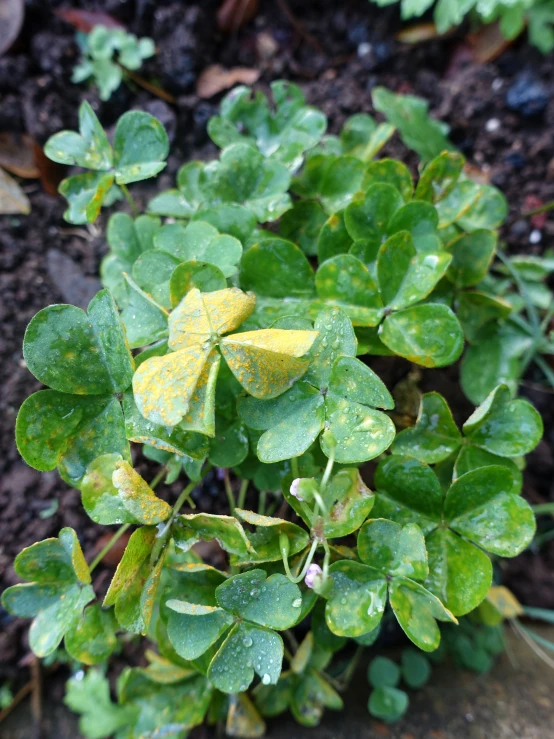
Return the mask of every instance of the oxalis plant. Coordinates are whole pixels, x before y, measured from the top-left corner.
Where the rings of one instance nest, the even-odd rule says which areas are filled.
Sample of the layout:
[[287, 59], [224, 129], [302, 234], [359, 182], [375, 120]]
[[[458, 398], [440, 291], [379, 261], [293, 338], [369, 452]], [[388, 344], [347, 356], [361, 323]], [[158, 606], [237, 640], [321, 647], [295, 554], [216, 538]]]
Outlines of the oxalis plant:
[[[307, 105], [299, 88], [278, 81], [270, 99], [240, 87], [226, 97], [207, 131], [223, 152], [213, 162], [191, 162], [180, 168], [176, 188], [158, 193], [140, 215], [126, 185], [155, 175], [164, 167], [169, 145], [162, 125], [146, 113], [128, 112], [118, 121], [112, 146], [88, 103], [81, 106], [79, 132], [60, 132], [45, 145], [50, 158], [89, 170], [69, 176], [59, 188], [68, 201], [67, 221], [91, 223], [120, 190], [134, 206], [134, 216], [115, 212], [106, 226], [109, 251], [102, 265], [103, 288], [85, 311], [66, 304], [42, 309], [28, 325], [22, 350], [30, 372], [47, 387], [26, 399], [18, 414], [16, 432], [19, 453], [35, 470], [54, 470], [81, 492], [84, 509], [95, 523], [118, 527], [106, 547], [87, 563], [73, 529], [24, 549], [14, 566], [23, 583], [6, 589], [2, 603], [12, 614], [33, 619], [29, 645], [40, 658], [70, 657], [76, 667], [65, 701], [81, 715], [81, 732], [89, 737], [184, 737], [195, 724], [225, 722], [229, 736], [262, 737], [265, 717], [290, 709], [300, 724], [316, 726], [326, 708], [337, 710], [362, 652], [376, 641], [383, 622], [396, 622], [413, 645], [403, 674], [408, 687], [424, 684], [427, 667], [418, 655], [438, 649], [441, 637], [468, 621], [489, 623], [491, 611], [503, 617], [492, 587], [494, 561], [521, 553], [536, 530], [533, 511], [521, 496], [523, 458], [542, 438], [541, 417], [527, 401], [516, 397], [517, 382], [497, 381], [460, 428], [444, 398], [434, 391], [422, 395], [418, 418], [409, 422], [383, 381], [370, 367], [373, 355], [404, 358], [422, 369], [452, 365], [484, 329], [498, 328], [522, 309], [487, 286], [506, 204], [499, 191], [466, 178], [460, 153], [446, 150], [423, 164], [416, 183], [402, 162], [376, 156], [395, 128], [363, 114], [347, 120], [339, 136], [325, 135], [326, 116]], [[391, 721], [408, 705], [396, 687], [399, 675], [379, 680], [373, 668], [369, 711]], [[145, 636], [144, 666], [125, 668], [118, 678], [114, 702], [105, 674], [110, 654]], [[132, 532], [108, 589], [92, 579], [107, 550], [130, 528]], [[196, 509], [196, 490], [213, 479], [222, 480], [227, 510], [217, 515]], [[149, 482], [135, 470], [139, 449], [161, 469]], [[180, 480], [184, 487], [172, 506], [163, 487]], [[202, 558], [200, 542], [212, 542], [221, 556]], [[377, 91], [397, 112], [403, 98]]]

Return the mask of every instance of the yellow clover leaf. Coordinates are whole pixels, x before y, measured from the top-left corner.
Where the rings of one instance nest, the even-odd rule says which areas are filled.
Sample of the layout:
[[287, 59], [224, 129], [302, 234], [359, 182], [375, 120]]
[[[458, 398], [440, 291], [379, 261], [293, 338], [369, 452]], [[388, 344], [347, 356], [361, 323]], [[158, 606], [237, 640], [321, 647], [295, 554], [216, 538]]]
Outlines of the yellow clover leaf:
[[262, 400], [277, 397], [290, 388], [308, 369], [308, 360], [301, 358], [310, 350], [318, 331], [300, 330], [268, 329], [221, 336], [238, 328], [254, 311], [255, 297], [236, 288], [228, 288], [204, 294], [194, 287], [183, 299], [169, 317], [169, 348], [173, 351], [162, 357], [153, 357], [141, 363], [133, 378], [133, 387], [136, 404], [140, 412], [147, 420], [166, 426], [181, 424], [189, 430], [195, 430], [210, 436], [214, 436], [214, 405], [215, 383], [220, 362], [218, 348], [238, 381], [253, 396]]

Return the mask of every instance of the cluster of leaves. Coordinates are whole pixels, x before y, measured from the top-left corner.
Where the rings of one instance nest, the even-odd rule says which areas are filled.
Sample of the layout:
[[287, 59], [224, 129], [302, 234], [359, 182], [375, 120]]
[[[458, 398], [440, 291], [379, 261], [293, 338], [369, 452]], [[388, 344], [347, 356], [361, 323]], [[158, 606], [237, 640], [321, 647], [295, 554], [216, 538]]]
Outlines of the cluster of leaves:
[[390, 722], [394, 722], [403, 716], [409, 707], [409, 697], [406, 691], [398, 687], [401, 680], [410, 688], [415, 689], [422, 688], [429, 680], [431, 673], [431, 666], [429, 660], [421, 653], [412, 649], [407, 649], [402, 651], [400, 667], [390, 658], [379, 656], [373, 659], [369, 665], [367, 677], [372, 689], [368, 702], [368, 711], [375, 717]]
[[[541, 416], [501, 378], [489, 389], [465, 355], [462, 368], [466, 393], [481, 403], [459, 431], [445, 399], [436, 393], [424, 394], [416, 424], [396, 433], [393, 396], [362, 355], [400, 356], [426, 368], [454, 363], [468, 343], [487, 357], [486, 331], [503, 332], [508, 320], [522, 323], [514, 292], [488, 273], [507, 204], [497, 190], [465, 178], [462, 158], [455, 150], [432, 151], [433, 136], [445, 136], [415, 101], [380, 89], [375, 98], [392, 123], [357, 114], [347, 122], [338, 136], [325, 136], [325, 117], [308, 105], [297, 87], [275, 82], [271, 102], [240, 87], [228, 96], [208, 130], [223, 150], [218, 160], [185, 164], [177, 175], [177, 188], [156, 194], [143, 215], [112, 214], [106, 233], [110, 251], [101, 267], [105, 287], [84, 311], [68, 304], [46, 307], [30, 321], [22, 348], [28, 369], [46, 386], [23, 402], [16, 424], [17, 447], [34, 469], [54, 470], [81, 492], [83, 506], [95, 523], [134, 528], [101, 606], [95, 599], [90, 573], [72, 529], [21, 552], [15, 570], [26, 583], [7, 589], [2, 600], [8, 611], [34, 619], [30, 645], [40, 657], [55, 654], [63, 638], [68, 655], [85, 665], [104, 665], [122, 633], [144, 635], [158, 647], [146, 668], [127, 669], [120, 677], [116, 704], [101, 671], [79, 672], [70, 682], [67, 703], [82, 714], [81, 729], [89, 737], [183, 736], [197, 723], [226, 721], [229, 736], [262, 736], [265, 717], [290, 709], [300, 723], [316, 726], [326, 708], [339, 710], [350, 669], [337, 679], [331, 660], [351, 640], [362, 649], [377, 640], [383, 616], [394, 618], [417, 648], [428, 653], [439, 646], [442, 622], [455, 631], [458, 616], [481, 613], [492, 582], [492, 557], [513, 557], [529, 544], [536, 528], [532, 511], [521, 495], [523, 458], [542, 438]], [[68, 220], [93, 221], [115, 188], [155, 175], [164, 167], [168, 141], [162, 126], [145, 113], [126, 113], [116, 125], [113, 149], [90, 107], [81, 106], [80, 133], [62, 131], [47, 143], [48, 156], [93, 170], [67, 178], [60, 189], [69, 200]], [[196, 512], [190, 494], [215, 468], [224, 468], [229, 515]], [[399, 121], [404, 140], [428, 150], [417, 183], [402, 162], [375, 158]], [[132, 466], [131, 442], [163, 467], [155, 482], [189, 479], [173, 507]], [[226, 565], [217, 569], [196, 554], [196, 544], [215, 540]], [[375, 685], [374, 712], [392, 718], [389, 685]], [[377, 457], [373, 492], [363, 482], [357, 466]], [[428, 136], [410, 135], [404, 125], [411, 116], [428, 122]], [[258, 492], [257, 512], [245, 509], [247, 487]], [[308, 619], [311, 627], [298, 646], [293, 629]], [[228, 470], [243, 481], [236, 506]]]
[[480, 24], [487, 24], [498, 20], [501, 32], [508, 39], [515, 39], [527, 26], [530, 43], [538, 48], [544, 54], [550, 53], [554, 48], [554, 3], [550, 0], [436, 0], [400, 0], [370, 0], [382, 7], [400, 2], [402, 19], [408, 20], [422, 15], [434, 6], [434, 20], [439, 34], [445, 33], [453, 27], [460, 26], [467, 16]]
[[91, 79], [98, 87], [100, 100], [107, 101], [119, 87], [125, 76], [126, 70], [139, 70], [144, 60], [151, 57], [155, 54], [155, 46], [153, 40], [149, 38], [138, 38], [133, 34], [128, 33], [122, 28], [109, 28], [102, 25], [97, 25], [87, 34], [77, 32], [77, 42], [83, 57], [73, 69], [72, 82], [79, 83]]

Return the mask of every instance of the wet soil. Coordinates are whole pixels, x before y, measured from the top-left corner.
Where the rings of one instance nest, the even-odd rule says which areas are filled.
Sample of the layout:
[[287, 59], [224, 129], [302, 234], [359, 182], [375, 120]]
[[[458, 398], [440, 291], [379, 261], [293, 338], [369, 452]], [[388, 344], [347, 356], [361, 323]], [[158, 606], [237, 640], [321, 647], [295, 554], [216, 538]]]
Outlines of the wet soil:
[[[260, 68], [260, 86], [279, 78], [290, 78], [302, 86], [310, 103], [321, 107], [329, 117], [330, 131], [337, 132], [345, 118], [359, 111], [372, 112], [371, 91], [375, 84], [427, 97], [433, 113], [450, 124], [452, 138], [472, 163], [507, 194], [511, 212], [502, 233], [509, 251], [540, 253], [554, 240], [554, 217], [540, 224], [540, 240], [530, 233], [537, 228], [522, 217], [531, 196], [543, 202], [554, 199], [554, 58], [545, 58], [522, 42], [513, 46], [497, 60], [481, 66], [472, 63], [461, 34], [410, 48], [393, 40], [398, 21], [395, 7], [378, 11], [365, 0], [290, 0], [286, 3], [261, 0], [258, 16], [235, 34], [222, 34], [214, 24], [218, 0], [199, 2], [132, 0], [78, 1], [73, 6], [110, 13], [136, 34], [153, 36], [159, 53], [145, 64], [140, 73], [175, 95], [176, 103], [170, 105], [139, 88], [121, 87], [108, 103], [100, 102], [94, 88], [70, 83], [71, 70], [78, 56], [73, 28], [53, 14], [60, 0], [27, 0], [25, 26], [18, 42], [0, 61], [0, 131], [27, 132], [41, 144], [61, 128], [76, 128], [78, 104], [87, 98], [107, 128], [128, 108], [144, 108], [163, 120], [172, 142], [169, 165], [158, 181], [160, 188], [171, 186], [178, 167], [186, 160], [217, 155], [205, 131], [207, 119], [216, 112], [220, 96], [204, 101], [194, 93], [197, 77], [209, 64]], [[72, 227], [63, 221], [63, 200], [45, 193], [37, 180], [22, 183], [33, 208], [28, 217], [0, 217], [0, 340], [2, 397], [0, 403], [0, 589], [17, 581], [11, 562], [22, 547], [57, 533], [62, 526], [75, 527], [87, 556], [92, 557], [105, 530], [91, 523], [80, 506], [79, 494], [63, 483], [55, 473], [38, 473], [23, 464], [14, 445], [14, 424], [19, 404], [40, 386], [24, 366], [21, 347], [25, 326], [37, 310], [53, 302], [69, 302], [84, 307], [98, 288], [98, 265], [107, 248], [103, 236], [104, 216], [93, 227]], [[554, 608], [554, 542], [503, 563], [503, 579], [526, 604]], [[546, 421], [544, 441], [530, 457], [525, 476], [525, 496], [535, 504], [554, 498], [554, 428], [551, 395], [523, 387]], [[15, 677], [28, 658], [25, 626], [0, 610], [0, 680]], [[425, 374], [425, 384], [443, 391], [462, 421], [467, 415], [468, 406], [456, 386], [456, 369]], [[218, 483], [211, 479], [196, 494], [201, 509], [216, 512], [225, 505]], [[415, 166], [415, 157], [395, 137], [384, 151]], [[410, 370], [407, 362], [397, 361], [386, 379], [399, 380]], [[152, 193], [150, 184], [133, 188], [142, 205]], [[161, 492], [170, 502], [176, 491], [171, 488]], [[99, 568], [99, 577], [106, 579], [110, 570]], [[527, 381], [541, 382], [531, 372]]]

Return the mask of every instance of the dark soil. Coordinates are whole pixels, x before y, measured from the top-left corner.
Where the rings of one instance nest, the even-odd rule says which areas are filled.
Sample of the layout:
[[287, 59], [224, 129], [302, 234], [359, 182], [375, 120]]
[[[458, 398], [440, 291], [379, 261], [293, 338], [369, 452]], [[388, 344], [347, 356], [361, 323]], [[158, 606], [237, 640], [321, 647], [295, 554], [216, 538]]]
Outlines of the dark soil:
[[[159, 53], [140, 72], [173, 94], [178, 102], [171, 106], [141, 89], [120, 88], [108, 103], [101, 103], [94, 89], [70, 83], [70, 73], [78, 55], [73, 29], [53, 14], [60, 1], [28, 0], [25, 25], [19, 41], [0, 61], [0, 131], [27, 132], [40, 143], [62, 128], [76, 128], [78, 103], [85, 97], [108, 128], [129, 107], [147, 109], [163, 121], [173, 142], [169, 166], [159, 180], [159, 188], [171, 186], [178, 166], [188, 159], [216, 156], [205, 130], [208, 118], [217, 111], [219, 99], [201, 100], [195, 95], [195, 79], [210, 64], [257, 67], [262, 70], [261, 85], [282, 77], [301, 83], [310, 102], [324, 109], [329, 118], [330, 130], [336, 132], [346, 117], [361, 111], [372, 112], [371, 89], [377, 84], [427, 97], [434, 114], [451, 124], [453, 140], [473, 163], [507, 194], [511, 212], [503, 232], [509, 250], [541, 253], [554, 235], [554, 218], [546, 221], [539, 244], [530, 245], [531, 224], [521, 216], [531, 195], [543, 202], [554, 199], [554, 61], [522, 44], [513, 46], [498, 61], [480, 66], [472, 65], [461, 35], [415, 47], [402, 46], [392, 39], [399, 22], [394, 8], [378, 11], [365, 0], [291, 0], [287, 3], [263, 1], [257, 17], [236, 34], [222, 36], [214, 22], [219, 0], [194, 3], [168, 0], [106, 0], [102, 2], [74, 2], [72, 6], [111, 13], [133, 32], [154, 37]], [[36, 180], [23, 182], [33, 208], [30, 217], [0, 217], [0, 276], [2, 332], [0, 338], [2, 398], [0, 408], [2, 455], [0, 462], [0, 569], [2, 587], [17, 581], [11, 563], [21, 548], [71, 525], [77, 531], [87, 556], [92, 556], [105, 530], [91, 523], [82, 509], [78, 492], [61, 482], [56, 473], [37, 473], [22, 462], [14, 445], [14, 425], [18, 407], [39, 385], [26, 369], [20, 349], [26, 324], [38, 309], [59, 301], [85, 306], [98, 287], [98, 266], [106, 247], [103, 235], [104, 217], [91, 227], [72, 227], [63, 221], [63, 201], [46, 194]], [[554, 546], [553, 542], [503, 564], [503, 579], [526, 604], [554, 608]], [[552, 499], [554, 432], [551, 395], [524, 389], [545, 417], [545, 439], [531, 456], [525, 476], [525, 496], [534, 503]], [[28, 652], [24, 625], [0, 611], [0, 681], [14, 676]], [[455, 371], [424, 373], [424, 386], [440, 387], [463, 421], [469, 409], [455, 383]], [[213, 479], [196, 492], [202, 510], [220, 510], [217, 486]], [[395, 138], [384, 151], [415, 166], [415, 157]], [[394, 382], [405, 376], [410, 366], [401, 360], [394, 365]], [[152, 194], [148, 184], [133, 188], [140, 203]], [[286, 5], [298, 21], [294, 26], [281, 8]], [[99, 568], [99, 577], [107, 578], [108, 572]], [[51, 516], [54, 501], [60, 506]]]

